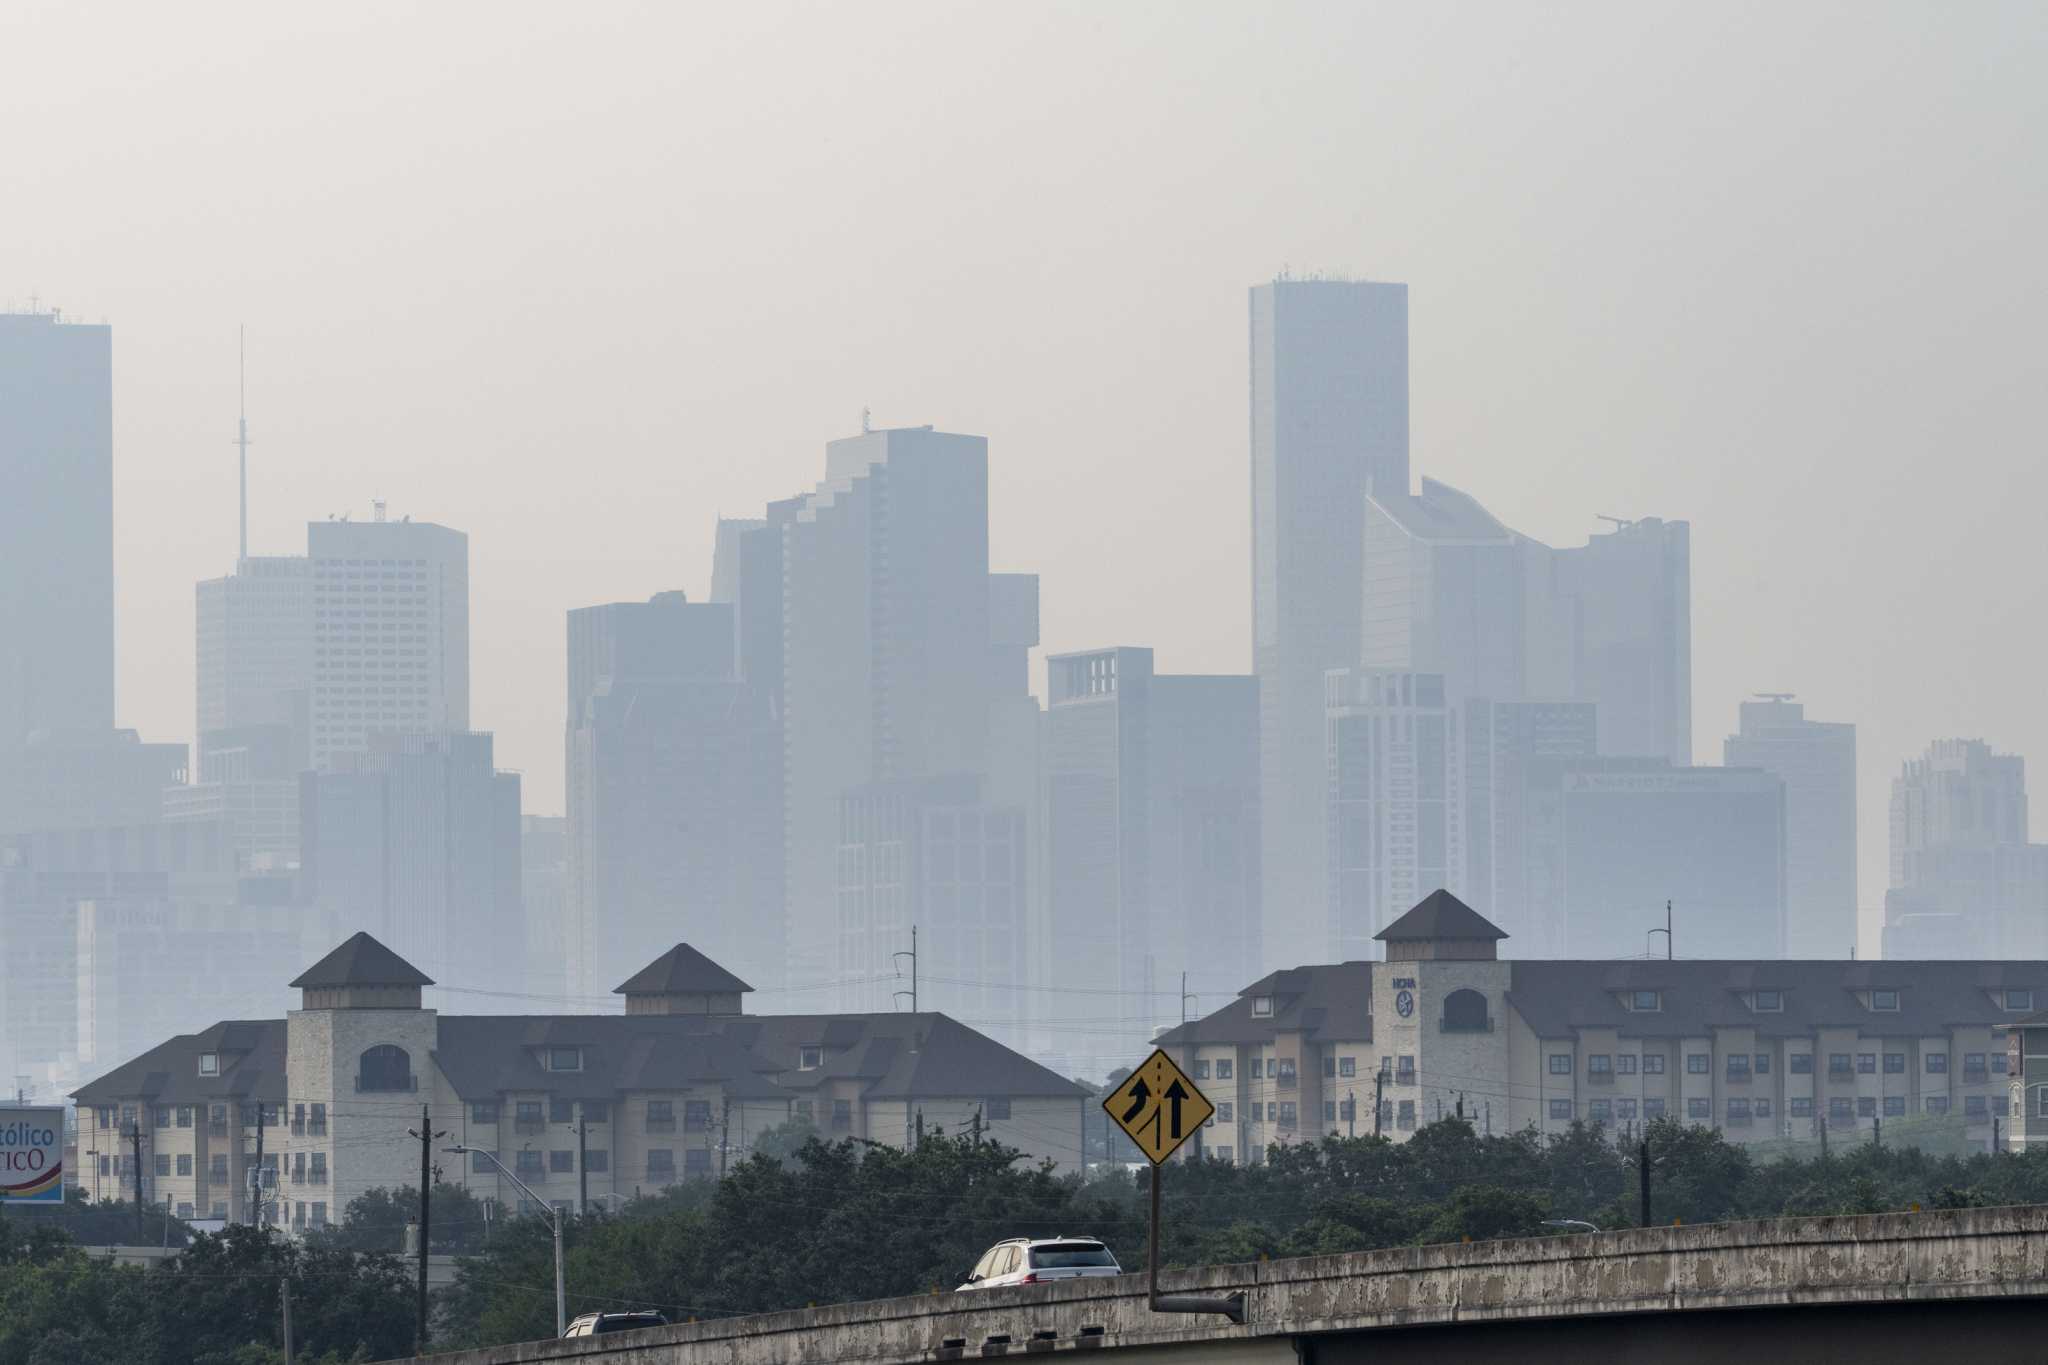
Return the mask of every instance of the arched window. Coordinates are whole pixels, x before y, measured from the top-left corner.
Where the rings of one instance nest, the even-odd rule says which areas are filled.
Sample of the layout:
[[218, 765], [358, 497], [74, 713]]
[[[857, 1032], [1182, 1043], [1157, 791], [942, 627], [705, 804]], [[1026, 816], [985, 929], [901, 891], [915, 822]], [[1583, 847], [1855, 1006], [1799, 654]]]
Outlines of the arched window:
[[402, 1048], [387, 1044], [372, 1047], [361, 1053], [357, 1086], [358, 1092], [411, 1091], [416, 1087], [411, 1073], [409, 1054]]
[[1443, 1007], [1442, 1030], [1449, 1032], [1487, 1032], [1491, 1026], [1486, 998], [1482, 993], [1471, 989], [1458, 989], [1445, 996]]

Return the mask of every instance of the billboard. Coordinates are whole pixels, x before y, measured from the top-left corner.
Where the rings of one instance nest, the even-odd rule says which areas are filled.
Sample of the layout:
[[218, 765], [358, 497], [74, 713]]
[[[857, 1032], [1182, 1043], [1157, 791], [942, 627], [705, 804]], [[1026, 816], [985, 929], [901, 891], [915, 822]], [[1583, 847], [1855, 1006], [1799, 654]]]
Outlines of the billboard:
[[65, 1135], [65, 1110], [60, 1107], [26, 1107], [0, 1106], [0, 1203], [63, 1203], [64, 1195], [62, 1164]]

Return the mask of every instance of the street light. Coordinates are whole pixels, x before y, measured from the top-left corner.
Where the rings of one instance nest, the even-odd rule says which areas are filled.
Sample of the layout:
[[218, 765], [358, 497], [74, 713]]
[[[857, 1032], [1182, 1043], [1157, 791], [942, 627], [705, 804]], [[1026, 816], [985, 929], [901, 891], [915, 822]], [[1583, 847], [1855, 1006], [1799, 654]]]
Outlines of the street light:
[[443, 1149], [452, 1154], [470, 1154], [484, 1157], [502, 1174], [513, 1182], [527, 1197], [548, 1210], [552, 1226], [555, 1276], [556, 1333], [559, 1338], [566, 1330], [561, 1211], [551, 1203], [544, 1200], [501, 1163], [495, 1153], [458, 1144]]
[[1576, 1231], [1593, 1232], [1597, 1233], [1601, 1230], [1594, 1224], [1583, 1220], [1569, 1219], [1552, 1219], [1542, 1221], [1542, 1226]]

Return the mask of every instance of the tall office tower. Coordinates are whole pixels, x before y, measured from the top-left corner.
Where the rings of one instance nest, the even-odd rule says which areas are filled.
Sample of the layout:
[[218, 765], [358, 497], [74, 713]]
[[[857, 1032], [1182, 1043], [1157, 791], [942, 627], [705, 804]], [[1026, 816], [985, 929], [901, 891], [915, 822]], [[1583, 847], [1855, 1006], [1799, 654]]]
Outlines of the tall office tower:
[[1449, 694], [1443, 675], [1334, 670], [1327, 676], [1327, 915], [1316, 936], [1269, 949], [1267, 955], [1329, 961], [1365, 960], [1378, 956], [1373, 936], [1423, 897], [1440, 889], [1464, 895], [1475, 831], [1469, 828], [1470, 800], [1464, 709]]
[[1464, 702], [1467, 772], [1468, 885], [1473, 893], [1469, 902], [1516, 938], [1519, 958], [1562, 957], [1566, 940], [1564, 922], [1536, 915], [1530, 885], [1548, 883], [1555, 870], [1536, 863], [1548, 850], [1529, 836], [1534, 807], [1543, 797], [1536, 787], [1547, 759], [1591, 759], [1597, 752], [1597, 713], [1593, 702], [1545, 700], [1492, 700], [1475, 697]]
[[[198, 583], [196, 591], [196, 764], [199, 780], [208, 781], [216, 775], [211, 756], [216, 749], [250, 747], [250, 731], [262, 729], [284, 737], [280, 776], [292, 778], [309, 763], [309, 709], [314, 657], [311, 560], [298, 555], [242, 559], [234, 573]], [[275, 737], [255, 741], [267, 750], [276, 747]], [[369, 620], [342, 616], [338, 623]]]
[[431, 971], [440, 986], [476, 993], [521, 992], [526, 938], [520, 876], [520, 778], [494, 769], [492, 736], [487, 733], [407, 734], [384, 732], [371, 737], [367, 751], [336, 753], [333, 768], [301, 774], [301, 889], [329, 939], [366, 931]]
[[1723, 743], [1726, 766], [1760, 768], [1781, 778], [1786, 790], [1786, 848], [1787, 955], [1797, 960], [1849, 957], [1859, 939], [1856, 862], [1856, 769], [1854, 724], [1808, 721], [1803, 706], [1786, 694], [1760, 694], [1758, 699], [1739, 704], [1739, 731]]
[[1257, 682], [1251, 677], [1157, 674], [1151, 649], [1126, 647], [1051, 656], [1047, 661], [1049, 700], [1044, 723], [1044, 812], [1048, 962], [1041, 975], [1092, 993], [1114, 1022], [1094, 1035], [1048, 1032], [1046, 1048], [1070, 1074], [1100, 1075], [1149, 1041], [1154, 1028], [1179, 1020], [1182, 972], [1194, 1007], [1230, 997], [1259, 953]]
[[0, 313], [0, 751], [20, 745], [33, 733], [44, 730], [109, 731], [114, 725], [114, 590], [112, 530], [111, 333], [108, 327], [66, 323], [55, 312]]
[[986, 772], [991, 699], [986, 440], [912, 427], [874, 431], [828, 444], [825, 481], [790, 507], [770, 509], [781, 530], [783, 606], [782, 713], [789, 985], [814, 987], [839, 980], [838, 854], [843, 797], [875, 783]]
[[871, 1014], [909, 1008], [910, 962], [895, 955], [912, 951], [915, 927], [921, 1010], [940, 1010], [1010, 1043], [1019, 1039], [1024, 1025], [1027, 936], [1026, 812], [1022, 807], [991, 804], [975, 774], [878, 782], [850, 789], [842, 799], [835, 861], [838, 902], [837, 967], [847, 1009]]
[[1951, 739], [1932, 742], [1924, 756], [1907, 761], [1893, 782], [1890, 807], [1890, 885], [1885, 902], [1884, 954], [1888, 958], [2048, 958], [2048, 845], [2030, 843], [2023, 757], [1995, 754], [1984, 741]]
[[312, 604], [311, 767], [329, 769], [339, 755], [365, 752], [374, 734], [460, 732], [469, 727], [469, 619], [467, 535], [435, 524], [383, 520], [380, 504], [378, 519], [368, 523], [333, 521], [308, 524]]
[[143, 743], [134, 730], [38, 731], [24, 744], [0, 747], [0, 834], [86, 829], [145, 823], [159, 818], [165, 788], [186, 781], [189, 754], [184, 744]]
[[1663, 928], [1665, 901], [1673, 902], [1677, 956], [1697, 958], [1782, 958], [1785, 932], [1785, 785], [1773, 774], [1750, 768], [1677, 767], [1655, 758], [1578, 758], [1532, 759], [1524, 840], [1528, 915], [1549, 948], [1555, 944], [1555, 926], [1563, 925], [1562, 957], [1625, 958], [1663, 952], [1666, 945], [1646, 932]]
[[1405, 489], [1373, 489], [1365, 498], [1363, 594], [1358, 666], [1367, 671], [1440, 673], [1450, 696], [1517, 697], [1528, 693], [1525, 635], [1529, 616], [1527, 560], [1523, 539], [1496, 520], [1473, 497], [1424, 477], [1420, 496], [1410, 496]]
[[614, 603], [568, 613], [569, 713], [567, 743], [570, 922], [567, 931], [570, 993], [601, 997], [643, 964], [646, 943], [688, 941], [754, 980], [778, 980], [781, 963], [779, 748], [765, 699], [735, 677], [734, 609], [729, 603], [692, 604], [679, 592], [664, 592], [644, 602]]
[[[1550, 552], [1554, 585], [1550, 622], [1530, 633], [1570, 643], [1570, 658], [1557, 661], [1570, 668], [1569, 696], [1598, 704], [1601, 755], [1662, 758], [1680, 768], [1691, 763], [1689, 523], [1651, 518], [1618, 522], [1612, 531], [1591, 536], [1586, 546]], [[1562, 694], [1551, 679], [1538, 674], [1531, 695]]]
[[1408, 487], [1407, 289], [1401, 284], [1279, 280], [1250, 290], [1250, 368], [1254, 671], [1259, 681], [1264, 950], [1275, 967], [1294, 945], [1319, 940], [1324, 905], [1324, 673], [1358, 666], [1362, 603], [1364, 498], [1368, 489], [1404, 494]]

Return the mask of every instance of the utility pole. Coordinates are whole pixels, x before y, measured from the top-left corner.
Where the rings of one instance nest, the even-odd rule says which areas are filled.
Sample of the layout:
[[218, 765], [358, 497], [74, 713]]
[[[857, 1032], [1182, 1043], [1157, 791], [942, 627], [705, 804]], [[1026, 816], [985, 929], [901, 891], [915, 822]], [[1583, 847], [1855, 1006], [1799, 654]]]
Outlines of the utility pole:
[[1377, 1138], [1382, 1136], [1383, 1091], [1386, 1078], [1386, 1073], [1384, 1067], [1375, 1073], [1373, 1136]]
[[1356, 1098], [1355, 1089], [1347, 1090], [1347, 1102], [1349, 1107], [1348, 1120], [1349, 1127], [1348, 1136], [1355, 1139], [1356, 1135], [1356, 1125], [1355, 1102]]
[[982, 1119], [982, 1108], [978, 1105], [972, 1117], [972, 1138], [974, 1146], [979, 1146], [981, 1141]]
[[254, 1167], [251, 1176], [252, 1224], [258, 1227], [263, 1226], [263, 1205], [262, 1180], [264, 1168], [264, 1150], [266, 1106], [259, 1100], [256, 1105], [257, 1113], [257, 1142]]
[[578, 1138], [579, 1216], [587, 1216], [588, 1203], [587, 1135], [588, 1121], [580, 1107], [576, 1131]]
[[719, 1175], [722, 1182], [726, 1175], [730, 1132], [731, 1099], [729, 1094], [722, 1096], [720, 1147], [719, 1156]]
[[1649, 1143], [1645, 1137], [1639, 1144], [1640, 1225], [1646, 1227], [1651, 1226], [1651, 1184]]
[[1874, 1116], [1873, 1125], [1873, 1147], [1880, 1149], [1882, 1145], [1881, 1136], [1881, 1116]]
[[1992, 1129], [1990, 1154], [1995, 1157], [2000, 1150], [2000, 1139], [1999, 1135], [2000, 1125], [1998, 1116], [1994, 1114], [1992, 1118]]
[[[907, 957], [910, 961], [911, 975], [911, 987], [907, 993], [910, 998], [912, 1014], [917, 1013], [919, 1008], [918, 985], [918, 928], [914, 923], [911, 928], [912, 948], [907, 951], [900, 951], [892, 954], [892, 961]], [[895, 993], [899, 996], [906, 993], [900, 991]]]
[[280, 1277], [283, 1337], [283, 1351], [285, 1365], [293, 1365], [294, 1357], [289, 1274]]
[[1673, 933], [1672, 902], [1667, 898], [1666, 911], [1666, 925], [1661, 929], [1654, 928], [1648, 931], [1649, 936], [1661, 932], [1666, 935], [1667, 949], [1667, 962], [1673, 959]]
[[138, 1114], [138, 1121], [130, 1127], [129, 1136], [131, 1143], [135, 1182], [134, 1202], [137, 1222], [137, 1231], [138, 1239], [141, 1234], [143, 1218], [141, 1138], [140, 1112]]
[[421, 1160], [418, 1221], [419, 1231], [417, 1271], [416, 1354], [425, 1355], [428, 1343], [428, 1259], [430, 1240], [430, 1192], [433, 1175], [431, 1155], [431, 1144], [434, 1138], [446, 1135], [432, 1130], [428, 1104], [422, 1103], [421, 1129], [408, 1132], [421, 1140]]

